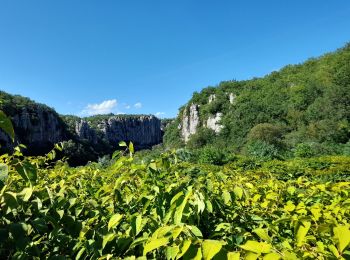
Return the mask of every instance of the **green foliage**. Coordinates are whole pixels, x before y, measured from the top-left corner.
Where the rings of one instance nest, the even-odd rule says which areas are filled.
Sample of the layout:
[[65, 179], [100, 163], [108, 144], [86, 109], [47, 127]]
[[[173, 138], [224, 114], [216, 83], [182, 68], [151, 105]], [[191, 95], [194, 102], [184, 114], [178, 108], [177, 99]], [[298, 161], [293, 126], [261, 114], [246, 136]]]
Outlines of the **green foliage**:
[[[349, 79], [350, 71], [350, 48], [348, 43], [345, 47], [316, 59], [311, 59], [301, 64], [287, 66], [262, 78], [254, 78], [250, 80], [221, 82], [218, 86], [205, 88], [199, 93], [194, 93], [192, 98], [187, 104], [199, 104], [199, 122], [205, 122], [209, 116], [219, 112], [223, 114], [221, 121], [223, 128], [222, 132], [211, 139], [210, 143], [222, 147], [223, 142], [226, 146], [232, 147], [239, 153], [254, 141], [262, 141], [281, 150], [300, 149], [295, 146], [301, 143], [318, 143], [327, 149], [320, 149], [329, 154], [337, 154], [339, 149], [329, 149], [329, 145], [322, 144], [335, 144], [340, 146], [350, 141], [350, 83]], [[202, 139], [195, 141], [194, 148], [202, 147], [209, 144]], [[210, 95], [215, 95], [215, 99], [210, 104], [208, 100]], [[233, 103], [229, 102], [229, 95], [236, 96]], [[183, 115], [182, 109], [178, 117], [179, 123]], [[190, 139], [198, 139], [198, 136], [194, 135]], [[164, 141], [166, 145], [171, 147], [171, 143]], [[198, 130], [205, 128], [202, 123]], [[174, 128], [166, 130], [172, 132]]]
[[268, 161], [249, 168], [247, 159], [240, 158], [224, 166], [197, 165], [179, 160], [175, 151], [161, 154], [148, 163], [136, 163], [133, 156], [117, 156], [107, 165], [92, 163], [84, 167], [72, 168], [60, 161], [54, 165], [50, 163], [53, 153], [45, 157], [23, 157], [18, 148], [13, 156], [3, 155], [0, 159], [8, 168], [8, 176], [0, 190], [0, 258], [29, 259], [61, 259], [65, 258], [84, 259], [135, 259], [140, 256], [149, 259], [237, 259], [243, 258], [286, 259], [339, 259], [349, 254], [350, 214], [349, 200], [350, 178], [350, 157], [330, 157], [283, 161]]
[[271, 145], [280, 146], [281, 146], [284, 128], [280, 126], [267, 123], [262, 123], [254, 126], [250, 131], [248, 135], [247, 140], [248, 142], [261, 141]]
[[163, 142], [169, 146], [174, 148], [178, 148], [182, 146], [183, 146], [183, 142], [181, 139], [179, 126], [180, 122], [179, 118], [177, 118], [171, 122], [168, 123], [163, 137]]
[[14, 141], [15, 135], [12, 123], [10, 119], [6, 116], [4, 112], [0, 110], [0, 130], [4, 131], [7, 135], [9, 135], [12, 140], [13, 141]]
[[198, 161], [199, 163], [203, 163], [217, 165], [222, 165], [228, 162], [229, 158], [228, 160], [229, 153], [223, 149], [220, 149], [216, 147], [212, 146], [206, 146], [196, 151], [198, 157]]
[[215, 133], [213, 130], [206, 128], [201, 128], [193, 135], [192, 135], [190, 140], [188, 141], [187, 146], [192, 149], [199, 148], [212, 143], [214, 139], [216, 134]]
[[252, 141], [247, 145], [246, 150], [247, 155], [260, 159], [266, 160], [270, 160], [278, 158], [281, 158], [281, 153], [278, 147], [277, 148], [274, 144], [270, 144], [264, 141]]

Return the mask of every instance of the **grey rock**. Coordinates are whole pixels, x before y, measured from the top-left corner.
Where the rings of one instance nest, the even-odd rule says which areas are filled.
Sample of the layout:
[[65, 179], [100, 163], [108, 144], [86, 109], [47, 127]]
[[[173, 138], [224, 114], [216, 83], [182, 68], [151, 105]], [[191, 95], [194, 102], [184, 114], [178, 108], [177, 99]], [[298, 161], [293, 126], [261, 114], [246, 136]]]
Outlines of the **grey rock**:
[[211, 116], [207, 119], [206, 126], [206, 127], [215, 131], [215, 133], [220, 133], [223, 127], [220, 123], [222, 117], [222, 113], [216, 113], [216, 115], [215, 116]]
[[214, 101], [215, 101], [216, 97], [216, 95], [215, 94], [211, 94], [208, 99], [208, 103], [210, 103]]
[[195, 134], [200, 123], [199, 116], [199, 106], [196, 104], [191, 104], [189, 108], [189, 114], [187, 114], [187, 106], [185, 109], [183, 113], [182, 119], [181, 130], [182, 138], [183, 138], [185, 142], [187, 142], [192, 134]]

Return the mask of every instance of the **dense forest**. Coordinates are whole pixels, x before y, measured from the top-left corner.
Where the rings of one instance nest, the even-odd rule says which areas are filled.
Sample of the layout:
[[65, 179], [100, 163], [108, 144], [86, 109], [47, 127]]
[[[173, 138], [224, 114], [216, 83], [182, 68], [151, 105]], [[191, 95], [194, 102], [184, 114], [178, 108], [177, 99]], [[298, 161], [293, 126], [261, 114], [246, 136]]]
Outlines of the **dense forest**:
[[[324, 154], [349, 154], [350, 148], [350, 44], [332, 53], [326, 54], [318, 58], [312, 58], [301, 64], [295, 65], [289, 65], [264, 77], [241, 81], [225, 81], [214, 87], [207, 87], [199, 93], [194, 93], [190, 101], [179, 110], [178, 116], [167, 129], [164, 140], [167, 147], [183, 147], [184, 145], [181, 129], [184, 114], [189, 113], [189, 107], [193, 104], [198, 105], [199, 124], [195, 133], [191, 135], [185, 146], [191, 149], [202, 149], [216, 153], [225, 147], [225, 153], [239, 153], [261, 157], [274, 158], [287, 158], [297, 156], [307, 157]], [[218, 113], [222, 114], [219, 123], [223, 129], [217, 134], [211, 129], [205, 126], [206, 121]]]

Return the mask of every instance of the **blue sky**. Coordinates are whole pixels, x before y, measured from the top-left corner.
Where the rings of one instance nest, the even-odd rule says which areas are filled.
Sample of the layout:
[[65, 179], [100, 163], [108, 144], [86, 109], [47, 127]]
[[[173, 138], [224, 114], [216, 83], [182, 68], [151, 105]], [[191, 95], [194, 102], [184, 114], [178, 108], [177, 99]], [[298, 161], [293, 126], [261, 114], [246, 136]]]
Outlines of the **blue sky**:
[[350, 0], [301, 0], [285, 1], [277, 0], [233, 1], [179, 0], [175, 1], [153, 0], [144, 1], [90, 0], [62, 0], [58, 1], [38, 0], [0, 0], [0, 89], [13, 94], [20, 94], [55, 108], [61, 114], [88, 115], [98, 113], [132, 113], [157, 114], [163, 117], [174, 117], [179, 107], [187, 102], [193, 92], [210, 85], [215, 85], [224, 80], [237, 79], [246, 79], [256, 76], [262, 76], [287, 64], [299, 63], [310, 57], [314, 57], [336, 49], [350, 41]]

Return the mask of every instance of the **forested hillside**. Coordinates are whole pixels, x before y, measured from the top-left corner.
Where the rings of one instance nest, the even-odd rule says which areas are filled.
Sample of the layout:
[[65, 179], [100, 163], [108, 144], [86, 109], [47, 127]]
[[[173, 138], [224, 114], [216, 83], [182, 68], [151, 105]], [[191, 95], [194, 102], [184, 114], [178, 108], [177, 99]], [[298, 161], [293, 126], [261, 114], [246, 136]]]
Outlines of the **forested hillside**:
[[229, 81], [221, 82], [217, 87], [207, 87], [199, 93], [194, 93], [190, 101], [184, 106], [180, 108], [178, 116], [168, 127], [164, 139], [167, 147], [182, 147], [185, 143], [188, 148], [194, 148], [221, 149], [225, 147], [228, 151], [268, 157], [310, 156], [324, 154], [340, 154], [349, 151], [350, 123], [350, 43], [346, 46], [336, 51], [317, 58], [312, 58], [301, 64], [295, 65], [289, 65], [264, 77], [241, 81]]

